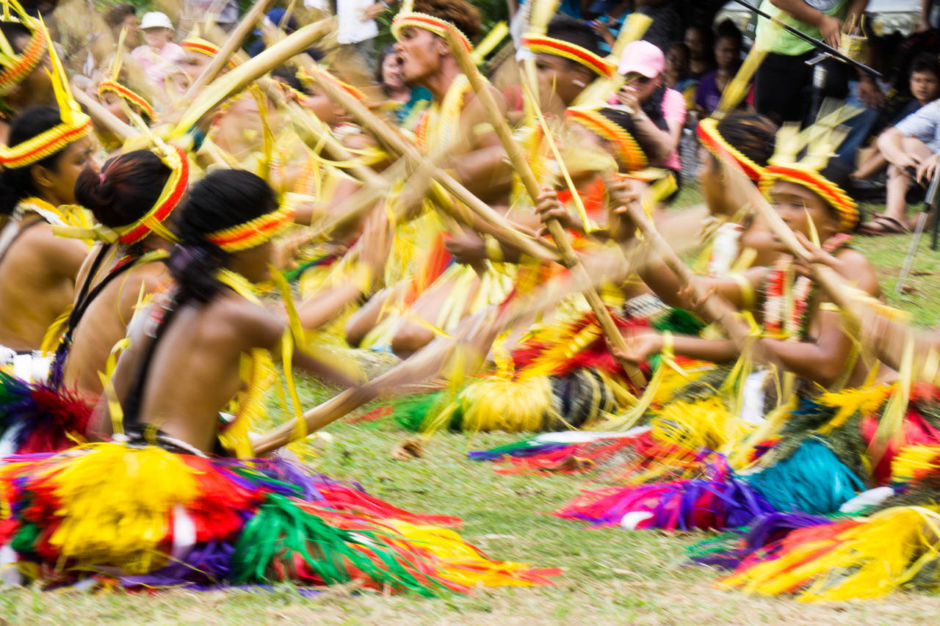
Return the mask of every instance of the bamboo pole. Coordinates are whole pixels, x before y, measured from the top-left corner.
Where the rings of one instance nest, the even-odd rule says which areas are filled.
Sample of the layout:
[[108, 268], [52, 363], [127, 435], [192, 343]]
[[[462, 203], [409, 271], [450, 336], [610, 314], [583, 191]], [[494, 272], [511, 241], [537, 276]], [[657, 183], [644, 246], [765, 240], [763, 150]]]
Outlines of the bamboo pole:
[[210, 83], [216, 78], [250, 33], [259, 19], [263, 19], [265, 13], [274, 0], [257, 0], [252, 7], [242, 18], [237, 26], [228, 36], [219, 51], [187, 90], [183, 97], [183, 102], [190, 102], [202, 91], [203, 87]]
[[183, 133], [193, 126], [216, 105], [240, 91], [252, 82], [293, 57], [303, 52], [333, 29], [336, 21], [332, 18], [327, 18], [303, 27], [218, 79], [197, 94], [188, 108], [183, 112], [175, 126], [176, 133]]
[[[452, 204], [440, 188], [432, 187], [430, 191], [432, 201], [445, 210], [451, 212], [452, 217], [472, 227], [476, 226], [525, 254], [544, 261], [557, 261], [558, 256], [541, 243], [520, 233], [508, 220], [483, 202], [448, 173], [432, 164], [418, 149], [351, 95], [331, 81], [320, 77], [321, 70], [317, 69], [312, 75], [314, 81], [333, 100], [342, 106], [365, 127], [372, 132], [387, 149], [394, 154], [406, 157], [415, 164], [430, 164], [432, 178], [436, 180], [444, 190], [456, 198], [457, 202]], [[479, 220], [471, 218], [459, 204], [466, 206]]]
[[[462, 47], [453, 29], [448, 29], [444, 35], [461, 69], [468, 78], [473, 89], [488, 115], [513, 167], [519, 175], [525, 188], [534, 204], [541, 192], [538, 182], [520, 146], [516, 141], [508, 124], [490, 90], [466, 49]], [[583, 294], [597, 319], [607, 339], [614, 349], [626, 351], [626, 344], [611, 315], [598, 292], [592, 287], [585, 290]], [[588, 277], [582, 267], [563, 227], [557, 220], [550, 220], [547, 224], [548, 230], [560, 252], [562, 262], [572, 273], [576, 280], [588, 284]], [[621, 360], [621, 364], [633, 383], [639, 387], [645, 386], [645, 379], [635, 364]]]
[[96, 122], [123, 141], [139, 136], [140, 134], [135, 128], [122, 121], [104, 107], [94, 98], [90, 96], [82, 90], [72, 88], [72, 94], [76, 101], [86, 109], [90, 117]]

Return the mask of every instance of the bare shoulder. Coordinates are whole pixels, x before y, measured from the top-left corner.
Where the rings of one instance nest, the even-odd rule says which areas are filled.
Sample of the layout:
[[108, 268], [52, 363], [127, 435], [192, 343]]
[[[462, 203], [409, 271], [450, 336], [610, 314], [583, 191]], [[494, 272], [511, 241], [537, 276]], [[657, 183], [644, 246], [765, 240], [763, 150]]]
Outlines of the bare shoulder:
[[852, 284], [870, 295], [875, 296], [880, 295], [880, 288], [874, 267], [867, 257], [859, 251], [849, 248], [843, 248], [837, 252], [835, 256], [840, 261], [838, 271], [843, 277]]
[[260, 305], [256, 304], [233, 292], [225, 289], [213, 301], [207, 311], [212, 316], [211, 323], [221, 332], [242, 345], [243, 349], [259, 348], [270, 349], [274, 347], [284, 332], [285, 324], [277, 315]]
[[44, 223], [32, 228], [23, 234], [23, 238], [33, 252], [49, 267], [57, 270], [61, 273], [72, 278], [76, 277], [89, 251], [88, 246], [80, 240], [61, 237], [55, 235], [50, 225]]

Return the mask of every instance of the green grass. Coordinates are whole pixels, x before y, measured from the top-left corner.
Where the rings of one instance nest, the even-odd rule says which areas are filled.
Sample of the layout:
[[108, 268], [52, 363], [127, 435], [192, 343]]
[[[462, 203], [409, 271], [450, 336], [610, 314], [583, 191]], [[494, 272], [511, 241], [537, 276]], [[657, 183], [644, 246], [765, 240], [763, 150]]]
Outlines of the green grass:
[[[462, 534], [493, 557], [564, 569], [553, 587], [480, 590], [469, 596], [450, 595], [436, 599], [330, 590], [316, 597], [304, 597], [288, 585], [265, 592], [238, 590], [201, 593], [169, 590], [155, 594], [44, 592], [34, 589], [4, 589], [0, 595], [0, 618], [10, 623], [268, 623], [497, 624], [563, 623], [568, 624], [689, 623], [932, 623], [940, 612], [940, 596], [923, 594], [895, 594], [881, 601], [828, 604], [803, 604], [788, 598], [766, 598], [719, 590], [713, 584], [718, 571], [687, 565], [684, 549], [702, 535], [669, 535], [650, 531], [630, 532], [617, 529], [585, 530], [580, 524], [549, 516], [583, 487], [583, 478], [568, 476], [537, 477], [496, 474], [493, 465], [468, 462], [466, 451], [508, 443], [518, 437], [504, 434], [466, 435], [443, 433], [424, 443], [424, 456], [406, 461], [392, 460], [392, 450], [410, 435], [387, 423], [335, 423], [326, 430], [332, 437], [313, 465], [334, 477], [357, 479], [373, 494], [413, 511], [458, 515], [465, 520]], [[933, 272], [940, 257], [923, 246], [910, 283], [915, 291], [901, 299], [893, 298], [893, 284], [910, 239], [904, 237], [859, 238], [856, 245], [875, 262], [890, 300], [913, 312], [918, 323], [936, 326], [940, 281]], [[332, 393], [315, 382], [301, 377], [299, 387], [304, 406], [311, 406]]]

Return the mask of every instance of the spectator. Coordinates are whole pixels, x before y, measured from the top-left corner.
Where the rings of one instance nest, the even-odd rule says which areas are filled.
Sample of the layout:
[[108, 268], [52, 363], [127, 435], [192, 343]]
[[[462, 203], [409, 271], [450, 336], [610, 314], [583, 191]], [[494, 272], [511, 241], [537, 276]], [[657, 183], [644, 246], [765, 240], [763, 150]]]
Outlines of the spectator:
[[741, 63], [742, 41], [742, 34], [730, 20], [726, 20], [719, 25], [718, 32], [714, 47], [714, 56], [716, 63], [716, 69], [706, 74], [702, 77], [696, 90], [695, 103], [697, 110], [704, 116], [710, 115], [718, 106], [725, 88], [735, 75]]
[[[905, 220], [908, 190], [915, 185], [925, 188], [935, 174], [940, 150], [940, 100], [934, 99], [903, 119], [880, 135], [876, 146], [888, 164], [886, 191], [886, 208], [884, 214], [875, 214], [872, 220], [862, 225], [861, 232], [874, 235], [903, 233], [909, 231], [909, 225]], [[929, 72], [921, 69], [916, 91], [924, 98], [937, 95], [937, 79], [931, 80], [926, 76]], [[915, 90], [913, 71], [911, 77], [912, 91]]]
[[699, 25], [690, 25], [684, 32], [684, 42], [689, 50], [689, 70], [692, 78], [699, 79], [704, 75], [714, 69], [713, 46], [713, 36], [711, 30]]
[[305, 5], [309, 8], [315, 8], [323, 10], [330, 8], [329, 3], [334, 8], [338, 21], [337, 41], [340, 45], [353, 47], [372, 73], [377, 70], [375, 43], [375, 38], [378, 34], [378, 26], [375, 18], [391, 6], [392, 2], [385, 1], [377, 2], [370, 0], [340, 0], [330, 3], [325, 0], [306, 0]]
[[[766, 115], [778, 123], [785, 121], [803, 121], [810, 113], [813, 68], [805, 64], [816, 54], [813, 45], [787, 31], [779, 31], [765, 18], [759, 18], [755, 45], [770, 50], [755, 75], [755, 103], [757, 112]], [[818, 0], [812, 3], [801, 0], [764, 0], [760, 6], [765, 12], [778, 15], [783, 22], [812, 37], [823, 40], [834, 48], [839, 48], [842, 19], [849, 15], [858, 16], [867, 4], [867, 0]], [[827, 66], [828, 81], [824, 89], [824, 95], [840, 98], [847, 96], [847, 69], [838, 61], [823, 61]]]
[[694, 105], [694, 99], [698, 81], [691, 76], [689, 69], [689, 49], [683, 42], [673, 42], [667, 49], [665, 55], [665, 69], [663, 73], [664, 84], [669, 88], [682, 93], [686, 101], [687, 109], [692, 109]]
[[238, 22], [240, 13], [238, 4], [236, 0], [184, 0], [179, 17], [183, 32], [189, 32], [198, 24], [213, 23], [226, 32], [230, 32]]
[[647, 41], [636, 41], [629, 44], [624, 51], [618, 71], [627, 76], [640, 76], [625, 85], [617, 95], [616, 102], [632, 111], [632, 116], [635, 126], [635, 135], [652, 165], [660, 164], [674, 171], [678, 181], [681, 167], [677, 150], [686, 115], [685, 100], [681, 93], [663, 85], [663, 72], [665, 68], [665, 57], [659, 48]]
[[[924, 106], [940, 97], [940, 62], [935, 55], [928, 53], [923, 53], [915, 58], [911, 66], [909, 81], [911, 93], [913, 97], [890, 122], [889, 126], [893, 126], [898, 123]], [[883, 170], [887, 162], [876, 145], [851, 176], [856, 179], [866, 179]]]
[[111, 31], [112, 36], [115, 43], [118, 41], [121, 31], [126, 28], [125, 45], [127, 49], [132, 50], [140, 45], [140, 41], [139, 22], [136, 13], [136, 8], [130, 4], [125, 3], [112, 6], [105, 14], [104, 18]]
[[379, 58], [377, 76], [378, 81], [385, 95], [394, 107], [394, 116], [399, 125], [404, 124], [414, 117], [411, 113], [419, 111], [426, 107], [431, 101], [431, 92], [423, 86], [410, 87], [404, 81], [401, 69], [401, 59], [395, 51], [393, 46], [387, 46]]
[[165, 87], [166, 78], [176, 71], [176, 67], [183, 59], [185, 55], [184, 50], [172, 41], [174, 33], [173, 26], [168, 16], [161, 12], [147, 12], [141, 22], [141, 29], [143, 33], [144, 45], [138, 47], [133, 50], [131, 55], [143, 68], [148, 81], [162, 91]]
[[611, 1], [606, 1], [601, 0], [592, 4], [590, 8], [592, 13], [597, 13], [597, 17], [590, 23], [601, 38], [599, 45], [600, 50], [606, 54], [610, 53], [618, 35], [628, 15], [632, 12], [633, 0]]
[[682, 17], [676, 0], [635, 0], [635, 10], [650, 17], [654, 20], [644, 35], [643, 39], [659, 47], [662, 52], [669, 44], [682, 36], [683, 30]]

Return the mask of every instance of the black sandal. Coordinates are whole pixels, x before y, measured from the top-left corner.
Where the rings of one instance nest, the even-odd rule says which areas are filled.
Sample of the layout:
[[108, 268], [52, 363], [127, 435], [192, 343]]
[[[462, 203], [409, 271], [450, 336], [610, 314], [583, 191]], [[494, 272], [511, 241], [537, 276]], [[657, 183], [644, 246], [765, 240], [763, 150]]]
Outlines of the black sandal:
[[872, 220], [861, 225], [858, 232], [864, 235], [869, 235], [873, 236], [886, 235], [906, 234], [911, 231], [900, 221], [892, 217], [881, 214], [874, 214]]

